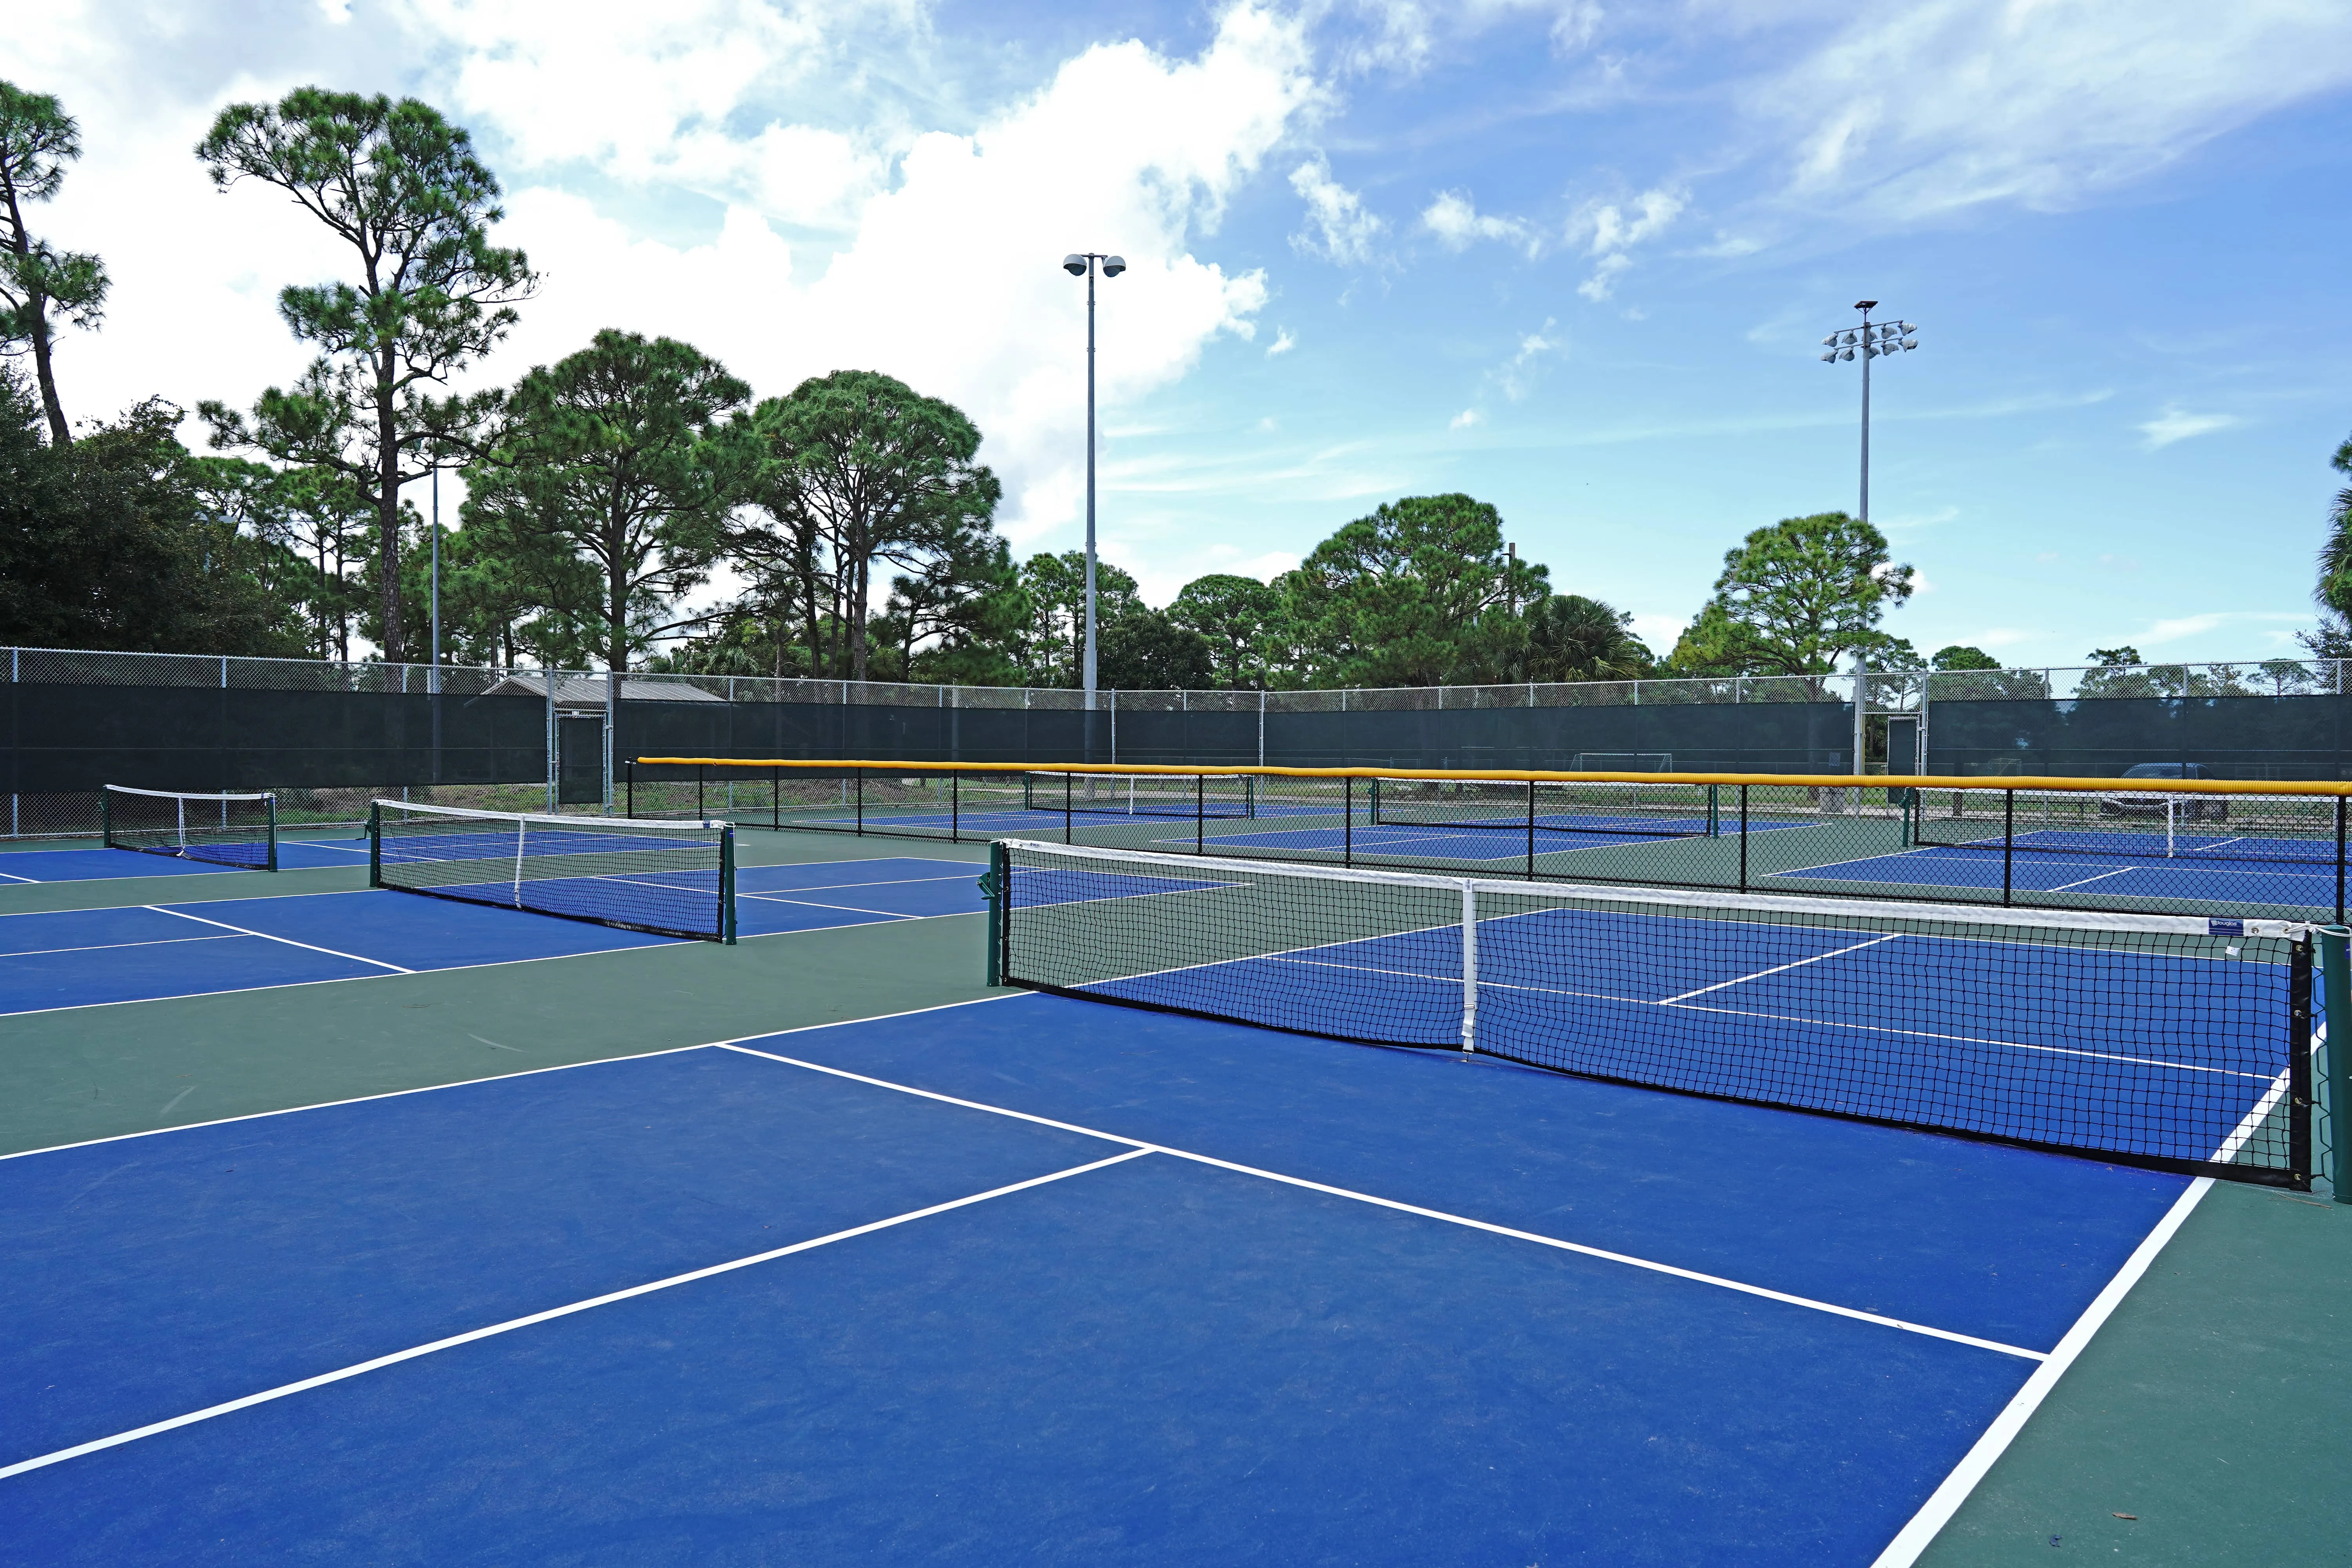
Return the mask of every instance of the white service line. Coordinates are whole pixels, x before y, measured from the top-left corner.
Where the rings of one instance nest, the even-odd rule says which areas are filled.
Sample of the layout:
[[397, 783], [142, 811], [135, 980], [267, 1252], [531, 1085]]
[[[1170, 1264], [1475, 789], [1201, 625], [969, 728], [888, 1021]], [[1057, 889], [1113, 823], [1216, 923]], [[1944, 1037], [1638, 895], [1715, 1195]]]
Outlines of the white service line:
[[747, 893], [738, 890], [739, 900], [748, 899], [873, 916], [881, 921], [904, 921], [926, 918], [903, 913], [796, 898], [782, 893]]
[[400, 974], [414, 974], [417, 971], [382, 961], [301, 942], [156, 905], [142, 905], [152, 910], [217, 927], [231, 931], [374, 966]]
[[1676, 1005], [1695, 997], [1858, 951], [1894, 940], [1905, 933], [1894, 932], [1874, 936], [1867, 940], [1797, 961], [1790, 962], [1661, 999], [1661, 1005]]
[[2122, 868], [2103, 872], [2075, 881], [2055, 886], [2046, 890], [2051, 891], [2069, 890], [2100, 880], [2126, 874], [2143, 868], [2137, 866], [2126, 866]]
[[504, 1333], [830, 1245], [1132, 1160], [1153, 1151], [1138, 1147], [1109, 1157], [759, 1253], [648, 1282], [460, 1333], [132, 1429], [0, 1468], [0, 1479], [110, 1448]]
[[759, 1049], [748, 1044], [731, 1044], [725, 1048], [867, 1085], [1059, 1130], [1129, 1144], [1140, 1152], [1154, 1152], [1323, 1194], [1790, 1305], [2038, 1362], [2046, 1359], [2044, 1352], [1776, 1290], [1725, 1278], [1274, 1172], [1119, 1134], [934, 1091]]
[[1871, 1568], [1909, 1568], [1955, 1514], [2213, 1184], [2213, 1177], [2198, 1177], [2140, 1245], [1931, 1496], [1875, 1559]]

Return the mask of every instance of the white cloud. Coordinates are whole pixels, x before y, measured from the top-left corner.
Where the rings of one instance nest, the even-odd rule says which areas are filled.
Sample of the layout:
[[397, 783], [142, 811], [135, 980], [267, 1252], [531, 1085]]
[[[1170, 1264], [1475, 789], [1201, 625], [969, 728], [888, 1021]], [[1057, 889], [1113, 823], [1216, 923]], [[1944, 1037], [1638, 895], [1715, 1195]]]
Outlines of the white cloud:
[[2244, 422], [2239, 416], [2189, 413], [2173, 405], [2168, 405], [2158, 416], [2139, 425], [2146, 449], [2156, 450], [2180, 441], [2237, 426]]
[[1296, 340], [1286, 329], [1278, 329], [1275, 340], [1265, 351], [1265, 357], [1270, 358], [1290, 352], [1296, 345]]
[[1482, 241], [1499, 241], [1525, 247], [1532, 258], [1539, 245], [1521, 219], [1479, 215], [1468, 194], [1449, 190], [1439, 194], [1421, 215], [1422, 226], [1434, 235], [1444, 247], [1456, 253]]
[[1594, 260], [1594, 271], [1578, 289], [1578, 293], [1597, 303], [1611, 298], [1617, 278], [1633, 265], [1630, 252], [1663, 234], [1689, 204], [1687, 195], [1675, 187], [1661, 186], [1643, 192], [1627, 203], [1587, 202], [1568, 222], [1566, 237], [1569, 245], [1581, 247]]
[[1475, 35], [1501, 22], [1525, 16], [1549, 17], [1549, 34], [1555, 51], [1566, 56], [1585, 48], [1597, 34], [1605, 16], [1597, 0], [1450, 0], [1443, 5], [1428, 0], [1359, 0], [1348, 12], [1370, 25], [1365, 32], [1342, 39], [1338, 47], [1338, 63], [1343, 70], [1359, 73], [1378, 70], [1412, 76], [1425, 70], [1444, 47]]
[[2228, 626], [2250, 628], [2308, 626], [2312, 617], [2308, 611], [2286, 612], [2229, 611], [2202, 613], [2157, 620], [2129, 638], [2132, 645], [2153, 647], [2212, 632]]
[[1376, 242], [1387, 227], [1386, 221], [1365, 208], [1359, 195], [1347, 189], [1334, 179], [1327, 161], [1319, 155], [1294, 168], [1289, 184], [1305, 203], [1310, 230], [1292, 237], [1292, 244], [1304, 253], [1343, 266], [1367, 266], [1374, 260]]
[[2142, 177], [2203, 142], [2275, 108], [2352, 84], [2352, 8], [2306, 0], [2141, 0], [2126, 5], [2022, 0], [1921, 0], [1862, 7], [1840, 34], [1796, 67], [1748, 90], [1752, 110], [1788, 128], [1786, 203], [1815, 213], [1835, 207], [1843, 224], [1900, 223], [1994, 201], [2053, 210]]
[[1629, 625], [1633, 634], [1654, 653], [1662, 657], [1671, 651], [1690, 621], [1691, 616], [1664, 614], [1635, 612]]
[[1448, 428], [1452, 430], [1460, 430], [1474, 426], [1483, 422], [1484, 416], [1475, 406], [1463, 410], [1449, 422]]
[[1560, 351], [1563, 346], [1558, 340], [1548, 335], [1557, 324], [1554, 319], [1548, 317], [1541, 328], [1532, 332], [1523, 334], [1512, 357], [1496, 372], [1495, 378], [1507, 397], [1513, 401], [1523, 399], [1533, 387], [1539, 362], [1546, 356]]

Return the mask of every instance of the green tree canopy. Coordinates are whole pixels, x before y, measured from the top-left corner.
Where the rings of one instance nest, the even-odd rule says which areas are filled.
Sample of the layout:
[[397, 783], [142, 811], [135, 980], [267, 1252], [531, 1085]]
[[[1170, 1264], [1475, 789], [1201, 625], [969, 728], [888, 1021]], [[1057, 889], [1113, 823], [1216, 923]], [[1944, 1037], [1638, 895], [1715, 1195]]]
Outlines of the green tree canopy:
[[1165, 613], [1135, 605], [1099, 626], [1098, 682], [1104, 688], [1121, 690], [1161, 690], [1210, 688], [1215, 678], [1210, 643], [1200, 632], [1179, 624]]
[[1832, 673], [1842, 655], [1894, 653], [1898, 640], [1879, 628], [1885, 611], [1907, 599], [1913, 591], [1913, 568], [1893, 563], [1887, 541], [1875, 527], [1838, 511], [1789, 519], [1751, 532], [1727, 553], [1712, 596], [1678, 642], [1669, 663], [1695, 674], [1775, 674], [1815, 676]]
[[473, 153], [468, 135], [423, 102], [299, 88], [274, 105], [238, 103], [224, 109], [195, 152], [220, 189], [249, 177], [282, 189], [353, 250], [354, 279], [283, 289], [279, 312], [298, 340], [317, 344], [320, 355], [291, 390], [266, 389], [247, 419], [215, 402], [201, 405], [219, 447], [260, 452], [285, 464], [331, 468], [356, 483], [376, 511], [380, 622], [385, 658], [403, 658], [407, 639], [400, 593], [401, 489], [408, 481], [478, 452], [478, 432], [499, 404], [496, 392], [434, 398], [430, 389], [490, 350], [518, 320], [513, 306], [537, 285], [521, 250], [491, 246], [487, 232], [501, 216], [497, 180]]
[[[2318, 629], [2299, 638], [2315, 657], [2325, 658], [2352, 658], [2352, 485], [2338, 490], [2329, 511], [2325, 537], [2317, 557], [2314, 598], [2322, 612]], [[2335, 451], [2330, 465], [2339, 473], [2352, 477], [2352, 437], [2347, 437]]]
[[810, 639], [812, 673], [839, 670], [844, 651], [850, 679], [866, 679], [870, 653], [867, 631], [875, 563], [887, 561], [920, 578], [944, 557], [970, 563], [992, 560], [990, 531], [1002, 488], [992, 472], [976, 461], [982, 436], [961, 411], [878, 372], [844, 371], [804, 382], [786, 397], [767, 399], [730, 434], [743, 455], [743, 497], [759, 515], [730, 529], [727, 544], [754, 578], [754, 594], [772, 619], [775, 606], [797, 599]]
[[[1029, 602], [1031, 619], [1024, 650], [1030, 680], [1040, 685], [1071, 688], [1082, 686], [1086, 562], [1084, 551], [1073, 550], [1057, 555], [1042, 552], [1032, 556], [1022, 567], [1022, 584]], [[1137, 581], [1125, 571], [1097, 555], [1097, 613], [1098, 639], [1111, 621], [1143, 607]], [[1097, 668], [1098, 685], [1113, 686]]]
[[298, 603], [301, 563], [263, 535], [268, 474], [256, 466], [194, 458], [174, 437], [181, 410], [152, 399], [63, 448], [41, 443], [43, 412], [15, 375], [0, 374], [0, 643], [54, 647], [299, 657], [308, 642]]
[[1630, 630], [1631, 615], [1583, 595], [1552, 595], [1538, 600], [1528, 609], [1527, 679], [1540, 681], [1624, 680], [1641, 678], [1651, 672], [1654, 663], [1650, 650]]
[[31, 234], [26, 206], [52, 199], [61, 187], [66, 165], [80, 156], [79, 127], [53, 96], [28, 92], [0, 80], [0, 352], [29, 351], [52, 444], [60, 447], [72, 443], [53, 374], [54, 333], [60, 321], [85, 329], [98, 325], [110, 283], [102, 263], [96, 255], [59, 250]]
[[[592, 644], [614, 671], [628, 669], [632, 655], [693, 621], [671, 615], [681, 595], [702, 584], [722, 552], [724, 517], [736, 498], [732, 447], [716, 436], [726, 416], [749, 400], [751, 389], [698, 350], [673, 340], [604, 330], [583, 351], [526, 374], [507, 401], [507, 420], [490, 457], [468, 468], [467, 528], [483, 525], [516, 567], [548, 574], [536, 587], [558, 613], [598, 628]], [[566, 557], [591, 569], [564, 582], [557, 563]]]
[[1948, 645], [1931, 655], [1931, 668], [1939, 671], [1976, 670], [1997, 670], [2004, 668], [2001, 661], [1974, 647], [1962, 645]]
[[1266, 683], [1270, 640], [1285, 610], [1283, 594], [1270, 584], [1239, 574], [1212, 574], [1185, 584], [1166, 613], [1173, 624], [1202, 635], [1209, 647], [1214, 685], [1230, 689], [1260, 688]]
[[1431, 685], [1485, 674], [1516, 660], [1527, 633], [1510, 606], [1528, 604], [1548, 593], [1547, 568], [1507, 557], [1499, 512], [1463, 493], [1401, 499], [1340, 528], [1281, 580], [1294, 635], [1317, 683], [1375, 686]]

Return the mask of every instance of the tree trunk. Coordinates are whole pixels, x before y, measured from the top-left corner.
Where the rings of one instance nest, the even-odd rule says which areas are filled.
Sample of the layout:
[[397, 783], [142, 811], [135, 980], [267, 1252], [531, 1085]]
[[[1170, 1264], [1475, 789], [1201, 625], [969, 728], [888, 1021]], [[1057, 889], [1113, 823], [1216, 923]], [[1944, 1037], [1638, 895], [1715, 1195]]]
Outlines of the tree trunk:
[[403, 662], [404, 641], [399, 580], [400, 553], [399, 525], [400, 451], [398, 443], [391, 350], [380, 350], [377, 361], [376, 410], [378, 427], [378, 521], [381, 577], [380, 593], [385, 662]]
[[54, 379], [51, 359], [51, 340], [46, 318], [46, 298], [37, 294], [31, 300], [31, 337], [37, 378], [54, 447], [62, 448], [72, 445], [69, 427], [63, 414]]
[[854, 679], [861, 683], [867, 679], [868, 668], [866, 630], [867, 615], [868, 578], [868, 558], [861, 554], [856, 564], [854, 596], [850, 608], [851, 657]]

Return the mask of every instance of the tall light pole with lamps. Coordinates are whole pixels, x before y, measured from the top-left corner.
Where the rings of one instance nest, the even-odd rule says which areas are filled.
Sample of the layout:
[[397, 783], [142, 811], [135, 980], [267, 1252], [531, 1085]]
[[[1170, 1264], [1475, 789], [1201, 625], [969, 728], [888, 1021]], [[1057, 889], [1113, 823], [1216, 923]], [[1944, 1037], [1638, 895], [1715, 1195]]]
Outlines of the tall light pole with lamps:
[[1117, 278], [1128, 268], [1123, 257], [1096, 253], [1073, 253], [1065, 257], [1062, 266], [1070, 275], [1086, 277], [1087, 283], [1087, 500], [1086, 559], [1082, 679], [1087, 710], [1095, 709], [1097, 680], [1097, 614], [1096, 426], [1095, 416], [1096, 353], [1095, 315], [1096, 311], [1095, 268], [1097, 263], [1104, 278]]
[[[1917, 348], [1915, 325], [1907, 321], [1873, 323], [1868, 314], [1879, 302], [1866, 300], [1855, 302], [1863, 319], [1858, 329], [1843, 329], [1821, 340], [1824, 351], [1818, 357], [1826, 363], [1851, 362], [1859, 355], [1863, 363], [1859, 513], [1862, 522], [1869, 521], [1871, 360]], [[1857, 649], [1855, 656], [1854, 740], [1853, 771], [1857, 776], [1865, 771], [1868, 671], [1864, 657]]]

